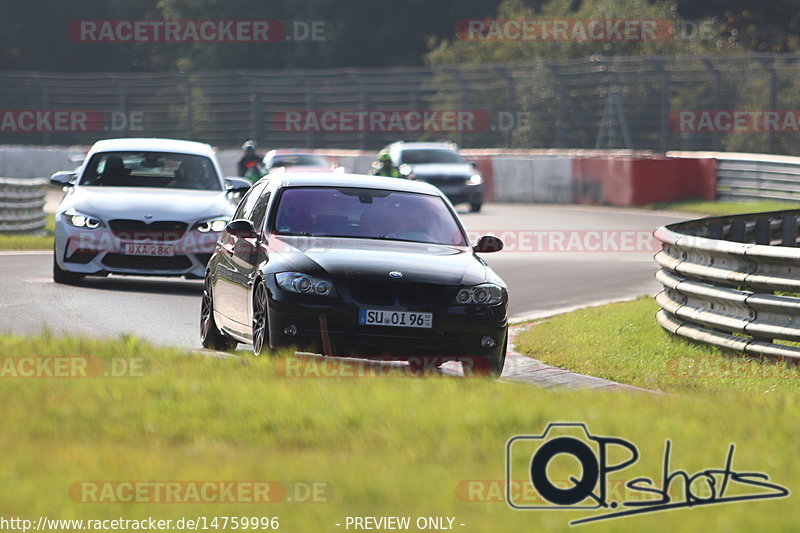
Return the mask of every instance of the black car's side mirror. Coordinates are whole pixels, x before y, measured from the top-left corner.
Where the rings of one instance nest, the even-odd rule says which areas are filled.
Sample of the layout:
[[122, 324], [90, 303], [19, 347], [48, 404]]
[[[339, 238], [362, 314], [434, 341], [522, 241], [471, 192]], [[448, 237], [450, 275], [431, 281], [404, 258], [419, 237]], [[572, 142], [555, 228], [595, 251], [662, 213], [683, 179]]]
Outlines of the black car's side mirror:
[[503, 249], [503, 242], [499, 238], [489, 235], [480, 237], [477, 243], [473, 248], [474, 252], [481, 253], [488, 253], [495, 252], [499, 251]]
[[233, 192], [245, 192], [252, 187], [253, 183], [247, 179], [235, 177], [226, 177], [225, 182], [227, 190]]
[[253, 238], [257, 236], [257, 233], [251, 221], [243, 219], [238, 219], [228, 223], [225, 230], [228, 233], [239, 238]]
[[50, 178], [50, 183], [54, 185], [61, 186], [72, 186], [75, 179], [77, 175], [75, 171], [60, 171], [53, 174]]

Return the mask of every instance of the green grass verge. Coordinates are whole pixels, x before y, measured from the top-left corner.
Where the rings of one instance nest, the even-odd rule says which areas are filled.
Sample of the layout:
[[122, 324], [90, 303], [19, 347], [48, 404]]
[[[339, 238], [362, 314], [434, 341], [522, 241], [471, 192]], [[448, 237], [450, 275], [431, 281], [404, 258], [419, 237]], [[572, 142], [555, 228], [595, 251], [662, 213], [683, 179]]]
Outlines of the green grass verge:
[[662, 203], [646, 206], [651, 209], [681, 212], [696, 214], [702, 214], [710, 216], [720, 216], [793, 209], [800, 209], [800, 202], [767, 201], [740, 202], [719, 202], [692, 200], [669, 203]]
[[674, 393], [699, 393], [711, 395], [738, 393], [754, 396], [765, 394], [796, 395], [800, 392], [800, 370], [780, 364], [753, 360], [709, 346], [693, 343], [669, 334], [659, 326], [654, 316], [659, 307], [652, 298], [646, 297], [634, 301], [589, 308], [555, 317], [531, 328], [518, 337], [517, 349], [521, 352], [549, 364], [627, 384]]
[[[110, 342], [45, 336], [34, 338], [0, 336], [0, 352], [4, 357], [77, 355], [101, 358], [137, 357], [146, 361], [142, 377], [75, 379], [0, 379], [3, 430], [0, 434], [0, 516], [89, 519], [140, 518], [176, 519], [182, 516], [278, 516], [283, 531], [344, 531], [345, 516], [454, 516], [456, 531], [568, 531], [567, 521], [591, 514], [584, 511], [515, 511], [501, 501], [480, 501], [497, 494], [473, 483], [474, 493], [464, 489], [469, 480], [493, 481], [496, 489], [504, 478], [505, 442], [514, 435], [539, 433], [550, 421], [584, 421], [595, 434], [622, 437], [637, 444], [642, 457], [636, 466], [614, 476], [616, 480], [644, 474], [660, 481], [664, 439], [673, 441], [672, 467], [694, 472], [722, 466], [729, 442], [737, 443], [734, 469], [767, 472], [774, 481], [792, 487], [800, 476], [800, 458], [794, 451], [800, 435], [798, 397], [780, 394], [736, 395], [714, 400], [634, 393], [550, 392], [525, 385], [481, 379], [429, 378], [287, 378], [275, 369], [294, 360], [286, 357], [220, 359], [153, 347], [128, 337]], [[75, 482], [104, 481], [288, 481], [325, 482], [332, 501], [315, 503], [233, 504], [76, 503], [69, 493]], [[796, 527], [796, 512], [788, 499], [681, 510], [590, 525], [591, 531], [793, 531]], [[617, 355], [605, 348], [606, 342], [644, 358], [641, 324], [618, 320], [619, 307], [611, 308], [611, 315], [600, 313], [560, 339], [590, 339], [580, 333], [603, 319], [612, 327], [601, 341], [580, 343], [586, 354]], [[531, 454], [513, 455], [513, 477], [524, 479]], [[533, 329], [532, 338], [546, 338], [558, 322]], [[575, 466], [554, 462], [554, 477], [562, 478]]]
[[45, 235], [22, 235], [0, 234], [0, 250], [48, 250], [53, 248], [54, 243], [53, 239], [55, 230], [54, 223], [54, 214], [48, 214], [45, 229]]

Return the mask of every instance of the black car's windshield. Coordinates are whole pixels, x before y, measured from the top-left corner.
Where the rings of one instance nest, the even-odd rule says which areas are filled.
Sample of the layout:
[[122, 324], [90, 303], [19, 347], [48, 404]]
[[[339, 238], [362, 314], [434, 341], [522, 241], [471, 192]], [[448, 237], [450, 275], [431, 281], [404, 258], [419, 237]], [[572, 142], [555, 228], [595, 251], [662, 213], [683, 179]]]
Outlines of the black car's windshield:
[[146, 187], [209, 190], [222, 190], [221, 184], [213, 163], [208, 157], [190, 154], [158, 152], [105, 152], [95, 154], [89, 162], [79, 185], [88, 186], [119, 187]]
[[456, 219], [441, 197], [394, 191], [359, 188], [336, 188], [316, 187], [312, 188], [290, 188], [285, 190], [280, 197], [272, 224], [272, 231], [278, 234], [399, 240], [446, 245], [467, 246], [466, 240]]
[[296, 166], [320, 166], [325, 167], [329, 166], [326, 160], [320, 156], [312, 154], [283, 154], [273, 156], [270, 164], [270, 168], [274, 168]]
[[456, 152], [452, 150], [442, 149], [408, 149], [401, 152], [402, 163], [411, 165], [418, 164], [437, 164], [442, 163], [446, 164], [459, 163], [464, 163], [463, 158]]

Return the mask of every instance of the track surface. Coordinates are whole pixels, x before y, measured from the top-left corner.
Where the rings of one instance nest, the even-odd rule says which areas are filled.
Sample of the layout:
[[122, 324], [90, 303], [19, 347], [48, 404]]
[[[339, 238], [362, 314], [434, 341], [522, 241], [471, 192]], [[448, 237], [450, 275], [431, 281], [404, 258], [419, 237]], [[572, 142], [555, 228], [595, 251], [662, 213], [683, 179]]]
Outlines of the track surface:
[[[89, 278], [78, 287], [55, 285], [51, 278], [51, 253], [0, 252], [0, 331], [22, 334], [36, 334], [46, 327], [51, 331], [105, 337], [131, 334], [158, 344], [198, 349], [199, 310], [202, 282], [156, 278], [131, 278], [125, 277]], [[482, 256], [509, 284], [511, 319], [543, 315], [595, 302], [654, 293], [659, 288], [653, 277], [655, 269], [652, 251], [638, 252], [573, 252], [521, 251], [512, 249]], [[568, 206], [544, 206], [509, 204], [488, 204], [480, 214], [462, 213], [462, 218], [469, 231], [481, 230], [499, 235], [507, 231], [603, 230], [609, 232], [620, 230], [650, 232], [660, 225], [687, 218], [662, 213]], [[527, 234], [511, 233], [514, 241]]]

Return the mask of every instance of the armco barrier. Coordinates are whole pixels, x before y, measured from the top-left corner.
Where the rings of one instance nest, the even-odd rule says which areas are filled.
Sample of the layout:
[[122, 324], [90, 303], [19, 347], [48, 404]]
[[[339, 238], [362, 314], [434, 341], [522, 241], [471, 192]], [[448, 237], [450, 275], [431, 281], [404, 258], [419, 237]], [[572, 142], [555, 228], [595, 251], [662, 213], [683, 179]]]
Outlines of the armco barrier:
[[0, 233], [28, 233], [41, 231], [46, 224], [45, 215], [43, 209], [45, 202], [45, 187], [49, 181], [45, 179], [22, 179], [0, 178]]
[[654, 236], [663, 243], [663, 249], [655, 257], [661, 268], [655, 276], [665, 289], [655, 298], [660, 307], [656, 320], [667, 330], [690, 339], [753, 355], [800, 361], [800, 347], [784, 344], [777, 341], [800, 342], [800, 277], [800, 250], [797, 246], [799, 209], [723, 217], [716, 217], [673, 224], [656, 229]]
[[722, 200], [738, 200], [767, 199], [800, 201], [800, 158], [784, 156], [755, 156], [748, 154], [732, 154], [717, 158], [718, 198]]

